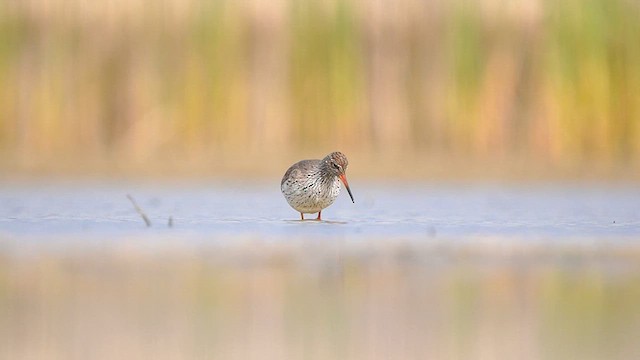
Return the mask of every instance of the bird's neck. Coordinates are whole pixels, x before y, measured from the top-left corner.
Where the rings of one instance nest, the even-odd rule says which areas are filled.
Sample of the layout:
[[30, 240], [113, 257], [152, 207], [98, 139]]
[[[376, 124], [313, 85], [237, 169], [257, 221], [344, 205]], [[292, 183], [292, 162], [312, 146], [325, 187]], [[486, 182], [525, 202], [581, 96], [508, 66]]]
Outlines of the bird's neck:
[[330, 165], [328, 161], [322, 160], [318, 166], [319, 174], [320, 179], [323, 183], [330, 184], [334, 182], [336, 177], [332, 172], [330, 169]]

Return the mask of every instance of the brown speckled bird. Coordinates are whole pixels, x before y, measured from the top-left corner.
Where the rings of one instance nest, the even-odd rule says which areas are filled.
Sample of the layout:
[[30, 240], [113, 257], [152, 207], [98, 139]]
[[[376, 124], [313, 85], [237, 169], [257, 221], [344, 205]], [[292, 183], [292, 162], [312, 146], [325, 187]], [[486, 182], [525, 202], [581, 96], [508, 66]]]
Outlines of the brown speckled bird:
[[332, 204], [340, 193], [340, 180], [344, 184], [352, 200], [355, 203], [347, 181], [345, 173], [348, 165], [348, 161], [345, 155], [340, 152], [333, 152], [321, 160], [316, 159], [312, 160], [303, 160], [296, 163], [289, 168], [284, 175], [281, 182], [281, 190], [285, 198], [291, 207], [299, 212], [303, 221], [305, 213], [318, 213], [317, 220], [321, 220], [321, 211]]

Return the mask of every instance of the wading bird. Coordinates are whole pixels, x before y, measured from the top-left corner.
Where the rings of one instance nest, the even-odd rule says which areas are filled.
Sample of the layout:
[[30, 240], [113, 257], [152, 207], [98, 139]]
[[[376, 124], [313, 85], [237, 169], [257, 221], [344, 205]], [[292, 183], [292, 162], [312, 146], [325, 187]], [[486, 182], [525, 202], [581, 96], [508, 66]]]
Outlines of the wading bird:
[[318, 213], [317, 220], [321, 220], [321, 211], [331, 205], [340, 193], [341, 188], [340, 181], [344, 184], [351, 198], [352, 202], [355, 202], [346, 178], [346, 170], [348, 165], [348, 161], [345, 155], [340, 152], [332, 152], [323, 159], [305, 160], [300, 161], [292, 165], [286, 172], [281, 181], [281, 190], [285, 198], [291, 207], [300, 213], [302, 221], [304, 218], [304, 214]]

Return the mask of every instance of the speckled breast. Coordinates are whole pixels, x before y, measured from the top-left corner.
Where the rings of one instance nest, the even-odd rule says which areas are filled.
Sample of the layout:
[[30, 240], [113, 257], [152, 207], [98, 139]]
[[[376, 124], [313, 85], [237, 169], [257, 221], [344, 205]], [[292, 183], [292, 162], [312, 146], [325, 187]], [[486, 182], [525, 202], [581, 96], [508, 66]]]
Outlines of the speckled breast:
[[285, 198], [291, 207], [302, 213], [316, 213], [329, 206], [333, 203], [339, 194], [341, 189], [340, 180], [336, 178], [328, 180], [318, 180], [314, 181], [310, 178], [298, 179], [290, 178], [281, 183], [281, 190]]

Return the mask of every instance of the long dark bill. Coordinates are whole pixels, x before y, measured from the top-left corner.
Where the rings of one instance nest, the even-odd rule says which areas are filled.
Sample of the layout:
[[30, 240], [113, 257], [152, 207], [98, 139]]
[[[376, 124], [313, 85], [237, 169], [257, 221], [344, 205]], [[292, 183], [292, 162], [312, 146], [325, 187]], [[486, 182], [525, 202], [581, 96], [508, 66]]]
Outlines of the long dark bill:
[[339, 175], [340, 180], [342, 181], [346, 188], [353, 203], [355, 203], [352, 193], [349, 186], [345, 175], [343, 174], [341, 175]]

